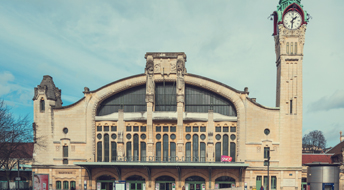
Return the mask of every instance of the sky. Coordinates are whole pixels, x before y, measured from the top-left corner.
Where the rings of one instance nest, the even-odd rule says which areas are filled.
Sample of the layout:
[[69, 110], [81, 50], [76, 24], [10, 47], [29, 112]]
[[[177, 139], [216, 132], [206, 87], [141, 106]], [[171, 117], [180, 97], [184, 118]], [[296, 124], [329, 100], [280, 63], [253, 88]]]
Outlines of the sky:
[[[72, 104], [82, 98], [84, 86], [95, 90], [107, 84], [125, 77], [143, 73], [145, 65], [145, 52], [185, 52], [187, 56], [186, 68], [189, 73], [200, 75], [219, 81], [239, 90], [248, 87], [251, 98], [257, 98], [257, 102], [268, 107], [275, 107], [276, 95], [276, 73], [274, 41], [272, 34], [273, 30], [273, 23], [268, 17], [277, 7], [279, 0], [219, 0], [207, 1], [185, 0], [164, 1], [160, 0], [93, 1], [87, 0], [55, 1], [32, 0], [28, 1], [10, 0], [12, 1], [0, 1], [0, 98], [5, 100], [15, 116], [27, 115], [33, 121], [33, 101], [34, 87], [38, 86], [45, 75], [51, 75], [56, 86], [62, 90], [63, 106]], [[344, 0], [321, 1], [317, 0], [301, 0], [305, 10], [313, 17], [307, 26], [303, 65], [303, 135], [315, 130], [320, 130], [324, 133], [328, 147], [339, 144], [339, 132], [344, 130], [344, 84], [343, 65], [344, 55], [344, 28], [342, 12], [344, 8]]]

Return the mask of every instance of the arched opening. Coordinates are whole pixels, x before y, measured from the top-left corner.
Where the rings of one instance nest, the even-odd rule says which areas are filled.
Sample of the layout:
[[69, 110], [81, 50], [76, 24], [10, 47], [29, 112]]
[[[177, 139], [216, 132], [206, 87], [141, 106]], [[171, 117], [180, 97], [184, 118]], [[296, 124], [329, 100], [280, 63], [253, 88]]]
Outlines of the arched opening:
[[192, 176], [185, 179], [185, 189], [188, 190], [198, 190], [205, 189], [205, 179], [199, 176]]
[[215, 179], [215, 189], [230, 188], [234, 187], [235, 185], [235, 179], [232, 178], [227, 176], [220, 176], [222, 177], [217, 177], [219, 178]]
[[45, 103], [44, 98], [41, 98], [40, 103], [40, 111], [43, 112], [45, 111]]
[[129, 183], [129, 190], [141, 190], [145, 189], [145, 179], [143, 177], [136, 175], [132, 175], [134, 176], [131, 176], [127, 178], [126, 179], [126, 183]]
[[155, 181], [156, 186], [154, 186], [160, 190], [172, 190], [174, 188], [175, 190], [175, 179], [173, 177], [167, 176], [161, 176], [155, 179], [156, 183]]
[[109, 175], [103, 175], [99, 177], [98, 177], [96, 181], [97, 181], [97, 187], [100, 186], [101, 188], [101, 190], [114, 190], [113, 188], [113, 184], [114, 180], [115, 180], [117, 179]]

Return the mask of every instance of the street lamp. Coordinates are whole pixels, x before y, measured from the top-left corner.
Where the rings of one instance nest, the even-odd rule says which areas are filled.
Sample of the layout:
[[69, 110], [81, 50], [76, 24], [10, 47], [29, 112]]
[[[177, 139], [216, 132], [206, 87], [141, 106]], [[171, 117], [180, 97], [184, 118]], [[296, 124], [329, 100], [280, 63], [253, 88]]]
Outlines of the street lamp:
[[266, 161], [265, 159], [265, 164], [263, 165], [267, 165], [267, 189], [265, 190], [269, 190], [269, 181], [270, 183], [269, 172], [270, 160], [271, 156], [270, 158], [270, 152], [275, 150], [270, 150], [270, 147], [268, 147], [269, 148], [267, 151], [268, 156], [267, 154], [268, 159]]

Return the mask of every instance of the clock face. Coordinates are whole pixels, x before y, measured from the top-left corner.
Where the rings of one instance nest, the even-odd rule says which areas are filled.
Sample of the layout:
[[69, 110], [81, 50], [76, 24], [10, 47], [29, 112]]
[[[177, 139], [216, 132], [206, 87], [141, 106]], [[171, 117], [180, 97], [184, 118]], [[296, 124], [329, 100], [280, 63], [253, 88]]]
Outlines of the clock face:
[[302, 21], [302, 17], [301, 16], [297, 11], [290, 11], [285, 14], [283, 19], [283, 23], [285, 27], [292, 30], [297, 29], [301, 26]]

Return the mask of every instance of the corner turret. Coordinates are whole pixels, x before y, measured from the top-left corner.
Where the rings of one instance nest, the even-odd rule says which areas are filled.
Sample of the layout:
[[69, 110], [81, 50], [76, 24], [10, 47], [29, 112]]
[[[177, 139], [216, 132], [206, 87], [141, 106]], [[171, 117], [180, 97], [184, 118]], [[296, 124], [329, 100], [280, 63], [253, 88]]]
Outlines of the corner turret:
[[61, 107], [63, 103], [61, 97], [61, 90], [55, 86], [54, 82], [52, 77], [48, 75], [44, 75], [46, 76], [43, 76], [43, 80], [41, 82], [34, 90], [34, 95], [33, 99], [34, 101], [38, 99], [39, 95], [45, 95], [47, 100], [52, 100], [56, 102], [54, 106], [57, 107]]

